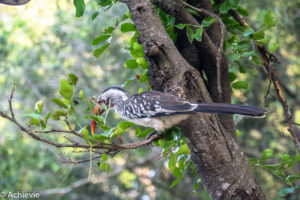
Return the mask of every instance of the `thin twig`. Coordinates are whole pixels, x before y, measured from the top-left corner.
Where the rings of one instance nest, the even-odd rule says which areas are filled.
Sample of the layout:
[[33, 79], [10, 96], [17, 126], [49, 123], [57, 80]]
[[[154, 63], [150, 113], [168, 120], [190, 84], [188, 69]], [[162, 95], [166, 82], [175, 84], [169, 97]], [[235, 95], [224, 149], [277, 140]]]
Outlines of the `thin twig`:
[[101, 157], [103, 155], [101, 155], [91, 158], [83, 160], [74, 161], [68, 160], [62, 160], [63, 163], [76, 164], [78, 164], [91, 161], [91, 160], [95, 160]]
[[122, 150], [129, 149], [135, 149], [142, 146], [149, 144], [153, 141], [163, 136], [158, 135], [154, 135], [147, 139], [143, 141], [135, 143], [120, 145], [118, 145], [114, 143], [105, 143], [97, 141], [95, 141], [96, 143], [92, 145], [80, 144], [65, 136], [68, 140], [72, 142], [74, 144], [66, 144], [56, 143], [49, 140], [43, 138], [35, 134], [36, 133], [49, 133], [53, 132], [70, 133], [74, 134], [77, 136], [82, 137], [73, 130], [68, 131], [66, 130], [56, 130], [54, 129], [46, 131], [33, 131], [29, 130], [15, 119], [14, 110], [13, 112], [12, 103], [14, 89], [13, 89], [10, 96], [9, 101], [11, 117], [2, 111], [0, 111], [0, 116], [12, 122], [17, 126], [21, 129], [20, 130], [24, 132], [36, 140], [54, 146], [58, 148], [82, 148], [89, 149], [90, 151], [91, 148], [96, 149], [100, 149], [107, 150], [109, 151], [105, 153], [111, 153], [112, 156], [116, 154]]
[[78, 144], [79, 143], [70, 138], [66, 136], [63, 137], [65, 138], [69, 141], [74, 144]]
[[8, 101], [9, 103], [9, 107], [12, 118], [15, 119], [15, 117], [12, 106], [12, 101], [15, 90], [16, 84], [15, 86], [15, 82], [13, 86], [12, 85], [10, 96]]
[[[284, 111], [285, 120], [287, 121], [288, 125], [288, 130], [290, 133], [292, 137], [292, 139], [295, 145], [298, 152], [300, 153], [300, 139], [298, 135], [297, 134], [297, 130], [293, 121], [292, 115], [291, 115], [288, 104], [282, 93], [278, 78], [275, 72], [273, 67], [270, 64], [270, 62], [275, 62], [280, 63], [279, 59], [266, 48], [266, 47], [259, 45], [256, 44], [259, 53], [263, 61], [265, 68], [268, 72], [270, 77], [270, 79], [273, 83], [277, 96], [278, 99], [281, 104]], [[231, 9], [230, 13], [239, 23], [242, 26], [248, 26], [248, 25], [245, 21], [236, 11], [232, 10]]]
[[218, 22], [220, 30], [220, 40], [219, 45], [217, 51], [216, 63], [217, 71], [217, 85], [219, 97], [222, 97], [221, 78], [221, 69], [222, 51], [225, 38], [225, 26], [222, 20], [219, 16], [214, 13], [208, 11], [204, 9], [195, 7], [191, 5], [184, 1], [182, 1], [183, 5], [184, 5], [198, 12], [203, 13], [212, 17]]
[[266, 69], [271, 75], [271, 79], [275, 88], [275, 89], [277, 96], [278, 99], [281, 104], [284, 111], [284, 115], [286, 120], [288, 124], [288, 130], [291, 134], [293, 141], [299, 153], [300, 153], [300, 138], [298, 137], [296, 132], [295, 129], [296, 128], [291, 115], [288, 104], [282, 93], [277, 76], [273, 68], [270, 64], [270, 60], [267, 55], [267, 52], [264, 51], [264, 48], [257, 47], [262, 58]]
[[267, 103], [267, 98], [270, 92], [271, 87], [272, 83], [271, 73], [269, 71], [269, 83], [267, 91], [264, 98], [264, 104], [266, 107]]

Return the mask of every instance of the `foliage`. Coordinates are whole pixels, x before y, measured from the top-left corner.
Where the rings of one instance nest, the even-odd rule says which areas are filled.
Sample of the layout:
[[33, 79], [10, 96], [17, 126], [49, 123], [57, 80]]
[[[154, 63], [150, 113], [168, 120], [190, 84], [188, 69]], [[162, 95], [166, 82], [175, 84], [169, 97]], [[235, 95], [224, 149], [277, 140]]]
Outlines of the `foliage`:
[[[1, 96], [5, 96], [6, 89], [11, 85], [13, 80], [21, 87], [25, 83], [31, 86], [18, 89], [20, 103], [14, 105], [23, 115], [31, 126], [43, 130], [51, 128], [54, 123], [66, 129], [65, 121], [68, 119], [78, 132], [82, 134], [87, 144], [91, 144], [90, 139], [103, 142], [118, 141], [118, 136], [126, 137], [128, 131], [135, 138], [145, 138], [150, 131], [127, 122], [119, 121], [110, 113], [107, 117], [91, 115], [95, 103], [90, 100], [94, 92], [108, 85], [123, 83], [124, 87], [132, 92], [141, 92], [149, 89], [147, 73], [148, 65], [142, 46], [137, 40], [139, 34], [132, 23], [130, 13], [124, 9], [120, 12], [119, 1], [99, 0], [94, 3], [81, 0], [73, 0], [75, 8], [72, 13], [68, 12], [69, 4], [64, 1], [55, 5], [58, 9], [51, 8], [55, 20], [61, 22], [42, 29], [37, 34], [35, 26], [18, 16], [12, 27], [8, 27], [6, 23], [0, 22], [0, 45], [6, 47], [0, 50], [0, 70]], [[297, 32], [289, 23], [280, 22], [281, 17], [290, 22], [291, 17], [285, 16], [285, 8], [293, 8], [299, 2], [273, 2], [266, 0], [261, 3], [276, 6], [279, 11], [274, 12], [265, 8], [260, 9], [257, 2], [242, 2], [231, 0], [215, 6], [220, 12], [227, 31], [224, 48], [230, 64], [229, 78], [232, 84], [233, 101], [237, 103], [246, 101], [250, 104], [259, 105], [263, 100], [268, 81], [264, 81], [262, 91], [258, 80], [267, 80], [254, 66], [261, 66], [262, 62], [257, 50], [252, 47], [254, 43], [267, 46], [270, 52], [280, 53], [287, 63], [287, 72], [278, 67], [278, 72], [295, 92], [300, 85], [296, 81], [299, 76], [297, 52], [300, 52], [295, 39]], [[273, 93], [267, 98], [268, 107], [272, 109], [267, 120], [242, 122], [237, 125], [241, 145], [262, 152], [261, 158], [249, 158], [249, 162], [254, 168], [255, 172], [263, 177], [258, 179], [266, 193], [273, 199], [296, 193], [299, 188], [297, 182], [300, 177], [295, 165], [299, 162], [299, 155], [293, 153], [293, 146], [288, 143], [290, 139], [282, 123], [282, 112], [279, 108]], [[26, 139], [28, 146], [18, 146], [24, 142], [21, 137], [15, 136], [10, 140], [5, 140], [5, 144], [1, 151], [0, 157], [11, 162], [0, 164], [1, 172], [6, 171], [6, 178], [1, 180], [1, 185], [9, 185], [4, 191], [9, 191], [11, 187], [24, 189], [21, 183], [27, 184], [26, 190], [34, 189], [50, 180], [44, 187], [54, 187], [68, 171], [53, 160], [54, 156], [51, 152], [37, 151], [38, 147], [31, 147], [29, 143], [33, 142]], [[162, 156], [167, 160], [167, 167], [174, 176], [169, 176], [164, 180], [171, 188], [181, 187], [185, 184], [194, 185], [194, 193], [207, 199], [207, 195], [201, 188], [201, 181], [197, 175], [190, 159], [189, 150], [185, 140], [180, 134], [180, 130], [175, 127], [165, 133], [165, 137], [154, 143], [163, 149]], [[157, 8], [158, 12], [167, 32], [173, 41], [177, 40], [176, 29], [185, 30], [190, 43], [202, 40], [202, 32], [217, 22], [213, 17], [206, 17], [199, 26], [188, 24], [176, 24], [176, 20]], [[143, 185], [135, 171], [122, 171], [118, 179], [113, 179], [120, 190], [126, 192], [139, 185]], [[112, 164], [122, 158], [109, 158], [109, 154], [103, 153], [96, 168], [109, 174], [117, 167]], [[255, 30], [249, 26], [243, 27], [227, 12], [232, 9], [253, 20], [257, 27]], [[97, 121], [97, 132], [102, 134], [89, 135], [89, 119]], [[87, 170], [82, 173], [77, 169], [75, 178], [71, 177], [67, 180], [65, 186], [78, 179], [87, 176]], [[133, 162], [146, 155], [147, 150], [132, 151]], [[1, 122], [0, 127], [9, 127], [5, 132], [6, 137], [17, 129]], [[22, 172], [32, 169], [28, 176], [30, 181], [22, 180]], [[299, 107], [299, 97], [290, 99], [294, 108]], [[40, 181], [31, 174], [47, 171], [47, 175], [41, 174]], [[161, 192], [161, 197], [170, 198], [168, 192]], [[295, 119], [299, 120], [300, 113], [295, 109]], [[19, 30], [28, 33], [20, 35], [14, 34]], [[291, 10], [286, 14], [292, 16], [297, 11]], [[117, 13], [106, 17], [102, 17], [109, 12]], [[38, 167], [35, 163], [30, 157], [38, 159]], [[191, 9], [187, 10], [194, 15], [199, 14]], [[147, 194], [145, 187], [139, 194]], [[187, 183], [187, 178], [192, 177], [192, 183]], [[273, 159], [278, 161], [273, 164], [268, 163]], [[13, 166], [22, 166], [20, 171]], [[133, 137], [128, 137], [125, 141], [131, 141]], [[34, 91], [35, 97], [28, 97]], [[75, 20], [72, 16], [83, 17]], [[67, 151], [63, 153], [73, 158]], [[127, 52], [120, 50], [122, 45]], [[16, 157], [9, 160], [8, 155]], [[93, 193], [99, 188], [92, 188]], [[98, 193], [105, 193], [105, 188]], [[28, 158], [20, 163], [23, 157]], [[65, 141], [63, 137], [56, 139]], [[29, 148], [31, 151], [24, 155]], [[84, 154], [78, 158], [88, 156]], [[120, 200], [126, 198], [119, 196]], [[128, 156], [125, 152], [122, 156]], [[63, 24], [68, 27], [64, 29]], [[278, 34], [274, 34], [275, 29]], [[92, 58], [92, 53], [96, 58]], [[19, 147], [19, 152], [15, 151]]]

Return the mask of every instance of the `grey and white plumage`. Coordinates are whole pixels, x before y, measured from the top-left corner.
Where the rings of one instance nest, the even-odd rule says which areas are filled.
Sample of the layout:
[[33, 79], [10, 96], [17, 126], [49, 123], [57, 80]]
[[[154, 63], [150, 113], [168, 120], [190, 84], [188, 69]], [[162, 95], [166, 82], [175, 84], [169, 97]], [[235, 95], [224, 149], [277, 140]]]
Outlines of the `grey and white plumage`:
[[183, 120], [187, 119], [189, 116], [198, 112], [226, 114], [237, 114], [252, 117], [263, 117], [266, 111], [266, 110], [252, 106], [248, 106], [236, 104], [222, 103], [193, 103], [180, 99], [180, 98], [170, 94], [157, 91], [149, 91], [134, 95], [129, 97], [124, 89], [120, 87], [111, 87], [104, 90], [99, 96], [98, 103], [104, 102], [107, 104], [109, 101], [121, 118], [142, 126], [151, 127], [160, 132], [177, 124]]

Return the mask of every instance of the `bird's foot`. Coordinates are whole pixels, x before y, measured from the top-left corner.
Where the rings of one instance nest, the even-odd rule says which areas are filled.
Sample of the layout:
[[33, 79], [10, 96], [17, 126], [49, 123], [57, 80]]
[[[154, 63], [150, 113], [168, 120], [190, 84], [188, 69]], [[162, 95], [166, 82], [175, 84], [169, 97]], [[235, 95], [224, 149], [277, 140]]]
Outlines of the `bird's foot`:
[[155, 129], [154, 131], [153, 131], [147, 135], [146, 140], [150, 138], [154, 135], [158, 135], [158, 138], [162, 138], [163, 136], [163, 132], [158, 133]]

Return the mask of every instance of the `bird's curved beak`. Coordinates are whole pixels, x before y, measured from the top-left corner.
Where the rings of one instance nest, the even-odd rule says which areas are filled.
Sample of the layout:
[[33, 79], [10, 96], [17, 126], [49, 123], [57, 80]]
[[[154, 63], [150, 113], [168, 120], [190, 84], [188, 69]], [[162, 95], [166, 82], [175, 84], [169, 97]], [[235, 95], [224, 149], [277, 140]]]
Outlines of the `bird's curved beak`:
[[[103, 114], [105, 110], [103, 109], [101, 109], [101, 107], [102, 103], [106, 103], [102, 100], [96, 102], [100, 105], [96, 105], [93, 111], [94, 116], [95, 115], [99, 115]], [[91, 131], [92, 135], [94, 135], [96, 126], [96, 121], [92, 119], [91, 122]]]

